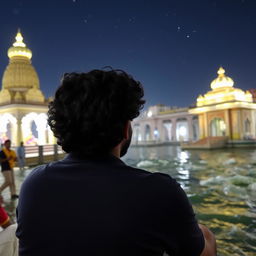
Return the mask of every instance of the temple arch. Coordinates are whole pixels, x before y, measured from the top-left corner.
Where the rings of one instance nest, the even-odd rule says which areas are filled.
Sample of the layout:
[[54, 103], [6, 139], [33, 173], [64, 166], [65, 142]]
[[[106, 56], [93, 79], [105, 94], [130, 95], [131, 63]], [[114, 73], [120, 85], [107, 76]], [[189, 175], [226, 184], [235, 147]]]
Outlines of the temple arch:
[[[16, 116], [15, 118], [12, 114], [6, 113], [0, 116], [0, 137], [1, 143], [5, 143], [3, 142], [8, 139], [13, 140], [14, 140], [17, 133], [17, 121]], [[15, 145], [15, 141], [13, 141], [14, 143]]]
[[179, 118], [181, 119], [177, 119], [176, 128], [176, 139], [179, 141], [187, 141], [189, 138], [188, 126], [188, 122], [186, 118]]
[[135, 143], [139, 143], [137, 142], [142, 140], [141, 134], [140, 127], [140, 126], [139, 124], [135, 124], [133, 128], [133, 140]]
[[155, 128], [153, 133], [154, 135], [154, 140], [159, 140], [160, 136], [159, 132], [157, 128]]
[[245, 131], [245, 139], [250, 139], [251, 135], [251, 123], [249, 119], [247, 118], [244, 123]]
[[210, 132], [211, 136], [225, 136], [226, 134], [226, 125], [223, 119], [219, 118], [215, 118], [211, 120], [210, 125]]
[[44, 113], [38, 114], [33, 112], [28, 114], [22, 118], [22, 128], [23, 140], [26, 146], [27, 145], [37, 145], [37, 144], [41, 145], [46, 144], [46, 140], [47, 124], [47, 115]]

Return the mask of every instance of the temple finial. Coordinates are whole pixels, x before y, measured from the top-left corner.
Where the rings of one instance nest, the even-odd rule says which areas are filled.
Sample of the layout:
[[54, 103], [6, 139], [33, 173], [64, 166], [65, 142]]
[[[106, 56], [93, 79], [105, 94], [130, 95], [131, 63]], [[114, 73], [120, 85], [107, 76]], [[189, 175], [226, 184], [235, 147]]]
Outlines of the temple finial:
[[16, 42], [12, 45], [15, 47], [26, 47], [25, 43], [23, 42], [23, 38], [19, 27], [18, 30], [16, 37], [15, 36]]
[[221, 65], [217, 73], [220, 75], [221, 75], [225, 74], [225, 70]]

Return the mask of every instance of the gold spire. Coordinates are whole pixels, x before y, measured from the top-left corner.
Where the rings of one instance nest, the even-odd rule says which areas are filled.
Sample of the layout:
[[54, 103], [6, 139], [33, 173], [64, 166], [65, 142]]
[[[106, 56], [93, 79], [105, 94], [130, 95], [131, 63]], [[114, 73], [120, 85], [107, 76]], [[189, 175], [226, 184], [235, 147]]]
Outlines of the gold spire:
[[16, 42], [13, 43], [13, 46], [16, 47], [26, 47], [25, 43], [23, 42], [23, 38], [21, 33], [19, 28], [16, 36], [16, 38], [15, 36]]
[[29, 59], [33, 58], [32, 57], [32, 53], [31, 50], [27, 48], [25, 43], [23, 41], [23, 37], [19, 28], [16, 36], [16, 38], [15, 36], [16, 42], [14, 42], [12, 47], [8, 49], [8, 56], [9, 58], [16, 57], [25, 57]]
[[229, 87], [233, 87], [234, 83], [234, 81], [229, 77], [225, 75], [225, 69], [222, 67], [221, 66], [217, 72], [218, 76], [218, 77], [212, 81], [211, 86], [212, 89], [214, 90], [220, 88]]
[[203, 96], [199, 95], [197, 99], [197, 107], [216, 105], [223, 103], [232, 102], [245, 102], [249, 103], [253, 102], [252, 95], [238, 88], [234, 88], [233, 86], [234, 82], [231, 78], [225, 75], [225, 70], [222, 66], [217, 70], [218, 77], [212, 81], [211, 86], [212, 90], [208, 92]]
[[221, 76], [219, 75], [224, 75], [225, 73], [225, 69], [222, 67], [221, 66], [217, 72], [218, 75]]

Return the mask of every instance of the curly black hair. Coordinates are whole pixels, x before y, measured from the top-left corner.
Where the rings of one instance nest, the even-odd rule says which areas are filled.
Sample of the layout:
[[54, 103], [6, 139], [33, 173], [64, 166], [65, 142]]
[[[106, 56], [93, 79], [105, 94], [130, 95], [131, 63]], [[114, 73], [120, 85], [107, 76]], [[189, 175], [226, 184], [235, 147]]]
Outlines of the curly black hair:
[[124, 126], [128, 120], [132, 120], [138, 116], [145, 102], [143, 98], [144, 94], [143, 88], [140, 82], [136, 81], [129, 75], [121, 70], [93, 70], [87, 73], [68, 73], [64, 74], [60, 87], [56, 91], [54, 99], [49, 105], [48, 118], [48, 123], [57, 139], [57, 143], [62, 146], [64, 152], [72, 152], [88, 156], [102, 155], [107, 154], [117, 145], [122, 141]]

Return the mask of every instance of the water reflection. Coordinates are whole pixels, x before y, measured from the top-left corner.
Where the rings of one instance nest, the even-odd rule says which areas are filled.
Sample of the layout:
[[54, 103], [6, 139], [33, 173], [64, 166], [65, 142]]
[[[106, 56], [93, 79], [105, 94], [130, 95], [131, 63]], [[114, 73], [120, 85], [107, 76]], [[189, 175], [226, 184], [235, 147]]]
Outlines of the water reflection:
[[200, 222], [210, 227], [216, 235], [218, 246], [218, 255], [223, 256], [233, 255], [248, 256], [256, 255], [256, 154], [256, 150], [250, 149], [235, 149], [223, 150], [201, 151], [182, 151], [179, 147], [163, 146], [161, 147], [135, 148], [131, 148], [124, 160], [129, 164], [143, 168], [152, 172], [161, 171], [169, 174], [179, 182], [185, 190], [189, 197], [193, 205], [198, 218]]
[[[154, 172], [160, 171], [168, 174], [177, 179], [185, 190], [193, 205], [198, 218], [200, 222], [210, 227], [216, 235], [217, 239], [219, 256], [256, 256], [256, 150], [250, 149], [237, 149], [205, 151], [182, 151], [179, 147], [165, 146], [157, 147], [144, 147], [130, 148], [123, 160], [128, 164]], [[15, 210], [17, 202], [9, 200], [9, 191], [5, 190], [3, 194], [5, 201], [5, 206], [14, 222], [16, 219]], [[18, 190], [24, 179], [31, 170], [30, 169], [22, 172], [16, 169], [15, 174]], [[1, 175], [0, 183], [4, 180]]]
[[182, 164], [186, 163], [189, 158], [189, 155], [187, 151], [182, 151], [178, 152], [178, 155], [177, 155], [180, 162]]

